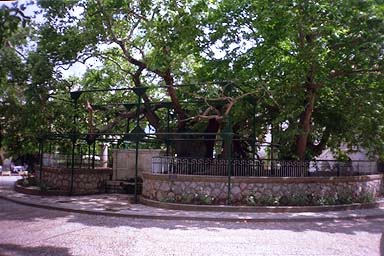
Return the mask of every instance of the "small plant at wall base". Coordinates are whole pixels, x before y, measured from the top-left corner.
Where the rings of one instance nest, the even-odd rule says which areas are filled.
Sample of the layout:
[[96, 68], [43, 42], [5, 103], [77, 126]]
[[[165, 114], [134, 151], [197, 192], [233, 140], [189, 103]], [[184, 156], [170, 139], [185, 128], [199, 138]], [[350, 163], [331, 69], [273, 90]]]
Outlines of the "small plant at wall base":
[[161, 198], [160, 201], [160, 202], [169, 203], [176, 203], [176, 199], [173, 197], [163, 197], [165, 198]]
[[189, 204], [206, 205], [210, 205], [215, 204], [217, 200], [216, 199], [215, 197], [207, 194], [203, 194], [195, 193], [193, 194], [189, 193], [187, 194], [183, 194], [180, 196], [175, 196], [177, 197], [170, 196], [164, 197], [160, 200], [161, 202], [174, 203]]
[[278, 205], [279, 198], [278, 197], [274, 197], [271, 195], [267, 195], [257, 196], [253, 194], [251, 194], [245, 198], [245, 204], [251, 206], [269, 206]]
[[208, 205], [210, 205], [214, 204], [215, 201], [215, 197], [211, 196], [207, 194], [196, 194], [195, 201], [197, 201], [197, 204]]
[[24, 177], [19, 184], [20, 185], [24, 187], [37, 187], [41, 190], [39, 191], [45, 192], [51, 189], [48, 185], [48, 184], [42, 181], [39, 181], [36, 177], [29, 175], [25, 177]]
[[307, 194], [303, 195], [299, 194], [294, 194], [281, 196], [263, 195], [259, 196], [255, 196], [255, 194], [251, 194], [247, 196], [242, 200], [246, 205], [251, 206], [309, 206], [332, 205], [337, 205], [357, 203], [371, 203], [375, 201], [375, 198], [373, 194], [369, 192], [364, 192], [357, 194], [350, 191], [343, 191], [330, 195], [323, 195]]

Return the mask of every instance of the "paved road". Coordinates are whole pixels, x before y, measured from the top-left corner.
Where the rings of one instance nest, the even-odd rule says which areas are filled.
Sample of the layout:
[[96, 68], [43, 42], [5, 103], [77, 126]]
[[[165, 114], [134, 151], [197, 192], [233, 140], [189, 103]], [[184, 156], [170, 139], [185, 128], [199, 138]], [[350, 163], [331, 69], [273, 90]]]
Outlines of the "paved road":
[[51, 255], [58, 256], [81, 255], [154, 255], [158, 256], [165, 255], [282, 255], [367, 255], [371, 256], [384, 255], [384, 219], [330, 222], [276, 223], [220, 223], [208, 222], [144, 220], [89, 215], [56, 211], [24, 206], [0, 199], [0, 255]]
[[13, 185], [15, 181], [21, 178], [21, 176], [1, 176], [0, 179], [0, 187], [3, 186], [8, 187], [13, 186]]

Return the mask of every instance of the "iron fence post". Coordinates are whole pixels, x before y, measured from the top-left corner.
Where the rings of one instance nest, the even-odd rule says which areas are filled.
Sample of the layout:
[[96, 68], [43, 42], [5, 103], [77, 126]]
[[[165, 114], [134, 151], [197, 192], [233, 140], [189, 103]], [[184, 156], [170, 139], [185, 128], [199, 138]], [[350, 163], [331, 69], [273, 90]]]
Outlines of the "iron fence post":
[[75, 148], [76, 142], [75, 138], [72, 138], [72, 148], [71, 165], [71, 172], [70, 189], [70, 195], [73, 195], [74, 172], [74, 164], [75, 152]]
[[253, 161], [255, 159], [256, 151], [256, 104], [254, 104], [253, 107], [253, 121], [252, 138], [252, 157]]
[[[171, 105], [167, 104], [167, 133], [171, 132], [170, 131], [170, 106]], [[166, 138], [166, 155], [169, 156], [169, 140], [168, 136], [170, 135], [167, 135]]]
[[96, 147], [96, 139], [93, 143], [93, 147], [92, 158], [92, 169], [95, 169], [95, 161]]
[[83, 92], [77, 91], [75, 91], [70, 93], [71, 99], [73, 100], [74, 104], [74, 108], [73, 125], [71, 138], [72, 142], [72, 155], [71, 170], [70, 189], [70, 195], [74, 194], [73, 193], [74, 173], [74, 169], [75, 149], [77, 138], [78, 137], [76, 133], [77, 133], [77, 127], [76, 129], [77, 121], [77, 106], [78, 100], [82, 93]]
[[231, 118], [229, 115], [227, 118], [227, 123], [223, 130], [224, 144], [226, 148], [227, 169], [227, 178], [228, 176], [227, 183], [227, 205], [231, 205], [231, 184], [232, 164], [232, 144], [233, 136]]
[[136, 117], [136, 126], [133, 131], [134, 133], [134, 137], [136, 142], [135, 149], [135, 178], [134, 195], [134, 199], [135, 203], [138, 203], [138, 160], [139, 146], [139, 142], [141, 139], [141, 133], [143, 132], [141, 128], [139, 123], [140, 121], [140, 108], [142, 96], [144, 95], [147, 88], [141, 87], [143, 88], [137, 87], [132, 89], [137, 96], [137, 100]]
[[41, 183], [42, 179], [43, 161], [43, 156], [44, 142], [43, 137], [40, 137], [39, 140], [39, 156], [40, 160], [39, 173], [39, 180]]

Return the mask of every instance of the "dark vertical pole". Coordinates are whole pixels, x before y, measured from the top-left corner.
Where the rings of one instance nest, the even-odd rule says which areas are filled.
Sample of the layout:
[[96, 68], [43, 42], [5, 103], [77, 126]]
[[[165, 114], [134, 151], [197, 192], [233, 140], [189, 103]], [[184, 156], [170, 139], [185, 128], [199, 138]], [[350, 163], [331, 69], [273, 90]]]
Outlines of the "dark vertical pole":
[[81, 95], [81, 92], [77, 92], [71, 92], [70, 96], [74, 102], [74, 108], [73, 125], [71, 138], [72, 142], [72, 147], [71, 166], [71, 171], [70, 190], [70, 195], [74, 194], [73, 193], [74, 188], [74, 171], [75, 165], [74, 167], [75, 161], [75, 148], [78, 135], [77, 134], [77, 106], [78, 100]]
[[39, 180], [42, 181], [43, 164], [43, 155], [44, 143], [43, 145], [44, 141], [42, 137], [39, 144], [39, 155], [40, 159], [39, 174]]
[[[135, 203], [138, 203], [138, 157], [139, 151], [138, 153], [139, 147], [139, 138], [137, 134], [135, 137], [136, 138], [135, 153], [135, 180], [134, 195], [134, 199]], [[139, 115], [140, 109], [141, 97], [139, 94], [138, 97], [137, 107], [136, 114], [136, 127], [139, 127]]]
[[[75, 138], [72, 138], [72, 145], [71, 162], [71, 172], [70, 189], [70, 195], [74, 194], [73, 193], [74, 177], [74, 171], [75, 165], [74, 167], [75, 157], [75, 150], [76, 142]], [[74, 134], [73, 136], [75, 136]]]
[[66, 168], [69, 168], [70, 159], [69, 154], [66, 154], [65, 156], [66, 160], [65, 158], [66, 162]]
[[224, 134], [224, 144], [226, 148], [225, 150], [226, 154], [227, 164], [227, 189], [228, 187], [227, 194], [227, 205], [231, 205], [231, 185], [232, 165], [232, 149], [233, 137], [232, 128], [231, 117], [229, 116], [228, 115], [226, 127], [223, 130]]
[[87, 168], [89, 169], [91, 165], [90, 166], [91, 161], [90, 163], [91, 159], [90, 157], [91, 155], [91, 146], [92, 145], [88, 144], [88, 151], [87, 156], [88, 154], [87, 158], [88, 162]]
[[83, 161], [83, 157], [81, 156], [83, 156], [82, 153], [83, 155], [82, 149], [82, 145], [79, 145], [79, 149], [80, 161], [80, 168], [82, 168]]
[[146, 88], [143, 88], [137, 87], [133, 89], [134, 93], [137, 95], [136, 118], [136, 126], [133, 131], [135, 140], [136, 141], [135, 150], [135, 182], [134, 195], [134, 199], [135, 203], [138, 203], [138, 162], [139, 144], [139, 140], [140, 142], [142, 136], [144, 135], [145, 137], [145, 133], [140, 127], [140, 122], [139, 124], [140, 118], [140, 108], [142, 96], [145, 94]]
[[74, 178], [75, 158], [75, 152], [76, 140], [76, 136], [77, 128], [76, 130], [77, 110], [77, 99], [78, 98], [74, 99], [74, 111], [75, 111], [73, 119], [73, 133], [71, 137], [72, 141], [72, 145], [71, 160], [71, 172], [70, 189], [70, 195], [74, 194], [73, 193]]
[[253, 161], [255, 159], [256, 149], [256, 106], [254, 103], [253, 108], [253, 128], [252, 132], [253, 136], [252, 137], [253, 141], [252, 148], [252, 155], [253, 153], [252, 157]]
[[270, 153], [271, 169], [271, 174], [273, 175], [275, 174], [275, 170], [274, 155], [274, 127], [272, 123], [271, 124], [271, 136]]
[[93, 147], [92, 160], [92, 169], [95, 169], [95, 161], [96, 147], [96, 139], [93, 143]]
[[[128, 118], [127, 119], [126, 130], [126, 134], [129, 134], [129, 128], [130, 122]], [[128, 149], [128, 140], [125, 144], [124, 142], [124, 148], [127, 149]]]
[[167, 107], [167, 128], [166, 145], [166, 156], [169, 156], [170, 145], [169, 144], [169, 138], [168, 138], [170, 130], [170, 104], [168, 104]]

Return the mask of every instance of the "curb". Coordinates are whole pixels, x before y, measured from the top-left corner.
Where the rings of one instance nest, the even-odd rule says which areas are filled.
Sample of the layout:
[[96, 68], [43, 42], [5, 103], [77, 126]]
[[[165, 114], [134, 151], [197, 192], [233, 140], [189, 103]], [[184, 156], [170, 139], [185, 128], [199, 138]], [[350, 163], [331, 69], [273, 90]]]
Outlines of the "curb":
[[140, 196], [140, 203], [147, 206], [166, 209], [188, 211], [214, 211], [229, 212], [246, 213], [244, 212], [253, 213], [291, 213], [314, 212], [319, 212], [342, 211], [348, 210], [371, 209], [376, 208], [384, 206], [384, 202], [362, 203], [356, 203], [345, 205], [335, 205], [313, 206], [232, 206], [224, 205], [220, 206], [216, 205], [192, 205], [175, 203], [161, 202], [141, 197]]
[[272, 216], [268, 218], [264, 217], [255, 218], [249, 217], [218, 217], [196, 216], [182, 216], [147, 214], [137, 214], [121, 213], [109, 211], [102, 211], [78, 209], [60, 206], [56, 206], [49, 204], [36, 203], [29, 201], [22, 200], [0, 195], [0, 198], [23, 205], [46, 209], [68, 212], [72, 212], [93, 215], [116, 217], [120, 217], [140, 219], [174, 220], [193, 221], [236, 222], [252, 222], [256, 223], [265, 222], [302, 222], [325, 221], [345, 220], [362, 219], [369, 219], [382, 218], [384, 217], [384, 213], [380, 214], [365, 214], [357, 215], [335, 216], [290, 216], [282, 217]]

